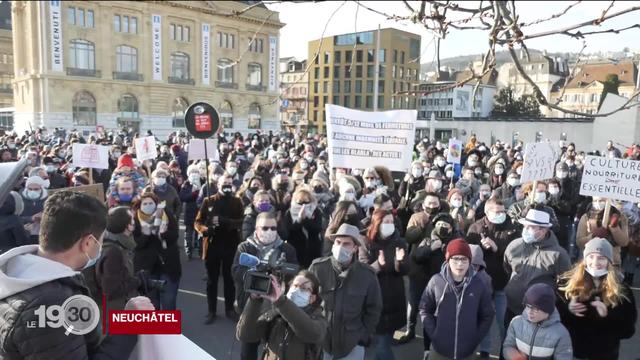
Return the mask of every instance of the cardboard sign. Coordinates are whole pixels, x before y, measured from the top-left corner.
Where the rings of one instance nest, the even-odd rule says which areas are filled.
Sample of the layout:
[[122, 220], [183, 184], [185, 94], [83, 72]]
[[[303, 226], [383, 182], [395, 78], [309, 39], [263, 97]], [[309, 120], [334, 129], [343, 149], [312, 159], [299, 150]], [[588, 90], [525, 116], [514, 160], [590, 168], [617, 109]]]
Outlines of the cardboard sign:
[[447, 162], [453, 164], [460, 164], [461, 160], [463, 145], [461, 140], [453, 139], [449, 139], [447, 158]]
[[96, 145], [90, 144], [83, 144], [75, 143], [72, 150], [73, 158], [72, 160], [75, 167], [82, 167], [102, 169], [108, 169], [109, 165], [108, 161], [109, 157], [109, 146]]
[[155, 137], [153, 136], [146, 136], [148, 137], [136, 138], [134, 144], [135, 142], [136, 158], [141, 161], [151, 159], [155, 159], [158, 155], [157, 153]]
[[57, 192], [62, 191], [72, 191], [77, 192], [84, 193], [93, 197], [104, 203], [105, 199], [103, 184], [99, 183], [99, 184], [86, 185], [74, 187], [61, 188], [57, 189], [49, 189], [48, 191], [50, 195]]
[[[219, 160], [218, 148], [217, 144], [217, 140], [211, 139], [191, 139], [188, 148], [188, 160], [201, 160], [207, 158], [212, 159], [215, 161]], [[205, 140], [206, 142], [207, 153], [205, 155]]]
[[601, 197], [624, 201], [628, 201], [636, 203], [640, 202], [640, 161], [618, 159], [594, 156], [586, 156], [580, 190], [580, 195]]
[[532, 143], [526, 144], [525, 153], [523, 158], [524, 162], [520, 182], [522, 183], [549, 179], [553, 177], [556, 160], [557, 159], [551, 144], [544, 142], [546, 143]]

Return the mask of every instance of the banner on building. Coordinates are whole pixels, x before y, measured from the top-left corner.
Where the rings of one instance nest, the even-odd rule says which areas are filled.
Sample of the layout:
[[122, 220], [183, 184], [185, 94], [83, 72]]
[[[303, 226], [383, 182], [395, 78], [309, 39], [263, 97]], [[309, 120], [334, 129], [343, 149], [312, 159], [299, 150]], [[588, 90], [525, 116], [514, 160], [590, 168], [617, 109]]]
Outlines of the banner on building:
[[460, 164], [461, 160], [462, 152], [462, 142], [461, 140], [453, 139], [449, 139], [447, 155], [447, 162], [453, 164]]
[[160, 15], [152, 15], [152, 66], [153, 80], [162, 80], [162, 24]]
[[109, 146], [105, 146], [92, 144], [83, 144], [75, 143], [72, 148], [73, 158], [73, 167], [83, 167], [101, 169], [108, 169], [109, 165], [108, 161], [109, 157]]
[[217, 146], [217, 140], [211, 139], [206, 139], [206, 144], [207, 150], [205, 154], [205, 139], [191, 139], [188, 146], [188, 160], [202, 160], [206, 158], [212, 159], [215, 161], [219, 161], [219, 156]]
[[553, 178], [556, 161], [557, 157], [555, 155], [551, 144], [545, 142], [543, 143], [532, 143], [526, 144], [523, 160], [524, 161], [520, 183], [543, 180]]
[[145, 137], [137, 138], [134, 141], [136, 154], [136, 158], [141, 161], [150, 159], [154, 159], [158, 156], [157, 151], [155, 137], [153, 136], [149, 136]]
[[407, 171], [411, 164], [417, 114], [417, 110], [399, 110], [380, 112], [369, 112], [354, 110], [339, 106], [329, 104], [325, 105], [328, 142], [329, 163], [331, 167], [352, 168], [364, 168], [376, 166], [384, 166], [393, 171]]
[[277, 66], [278, 62], [277, 53], [277, 36], [269, 36], [269, 72], [268, 83], [269, 91], [277, 91]]
[[62, 26], [61, 5], [61, 1], [50, 1], [50, 40], [51, 62], [51, 70], [62, 72], [63, 70], [63, 45]]
[[640, 166], [640, 161], [601, 157], [588, 155], [585, 159], [584, 167], [580, 189], [580, 195], [587, 196], [595, 196], [636, 203], [640, 202]]
[[210, 24], [202, 24], [202, 81], [203, 85], [210, 85], [211, 70], [210, 55], [211, 49]]

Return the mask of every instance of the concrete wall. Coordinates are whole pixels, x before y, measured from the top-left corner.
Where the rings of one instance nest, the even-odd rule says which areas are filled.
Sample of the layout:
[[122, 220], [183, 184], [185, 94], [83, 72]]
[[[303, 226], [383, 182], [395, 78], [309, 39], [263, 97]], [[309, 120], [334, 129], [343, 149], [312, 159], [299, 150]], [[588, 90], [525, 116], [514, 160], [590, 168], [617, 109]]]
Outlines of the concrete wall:
[[[606, 117], [595, 118], [592, 139], [593, 147], [602, 151], [606, 146], [606, 142], [609, 140], [629, 146], [640, 141], [640, 110], [637, 106], [629, 109], [619, 111]], [[607, 113], [619, 108], [626, 103], [629, 99], [613, 94], [607, 94], [599, 113]]]

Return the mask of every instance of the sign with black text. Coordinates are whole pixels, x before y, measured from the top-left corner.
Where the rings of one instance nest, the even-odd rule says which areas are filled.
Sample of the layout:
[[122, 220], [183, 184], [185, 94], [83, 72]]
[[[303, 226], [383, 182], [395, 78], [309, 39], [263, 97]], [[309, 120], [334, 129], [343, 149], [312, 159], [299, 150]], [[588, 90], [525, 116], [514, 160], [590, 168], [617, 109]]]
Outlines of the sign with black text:
[[190, 134], [199, 139], [205, 139], [209, 138], [215, 134], [220, 130], [220, 120], [218, 112], [210, 104], [203, 102], [198, 102], [191, 105], [187, 110], [185, 117], [185, 126]]
[[583, 174], [579, 194], [585, 196], [594, 196], [637, 203], [640, 203], [640, 161], [601, 157], [589, 155], [585, 157]]
[[526, 144], [525, 153], [523, 158], [524, 162], [520, 182], [522, 183], [549, 179], [553, 178], [556, 160], [555, 154], [551, 144], [544, 142], [546, 143], [532, 143]]

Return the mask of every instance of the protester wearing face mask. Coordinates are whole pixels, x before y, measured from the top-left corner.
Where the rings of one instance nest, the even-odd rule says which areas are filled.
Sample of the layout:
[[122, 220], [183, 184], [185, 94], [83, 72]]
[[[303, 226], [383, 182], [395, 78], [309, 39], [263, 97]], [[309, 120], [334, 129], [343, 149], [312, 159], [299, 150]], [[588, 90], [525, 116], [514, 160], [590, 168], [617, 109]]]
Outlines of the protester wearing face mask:
[[245, 182], [240, 188], [236, 194], [241, 198], [242, 202], [245, 207], [249, 205], [253, 202], [253, 198], [257, 192], [261, 190], [266, 190], [261, 178], [257, 177], [252, 177], [245, 181]]
[[[0, 350], [0, 357], [14, 357], [38, 359], [103, 357], [128, 359], [138, 339], [136, 335], [101, 336], [99, 326], [84, 336], [69, 335], [64, 327], [35, 327], [28, 325], [38, 321], [34, 311], [41, 307], [58, 306], [74, 295], [88, 295], [85, 282], [78, 272], [95, 264], [100, 256], [107, 219], [107, 210], [103, 203], [89, 195], [68, 191], [61, 191], [50, 196], [45, 205], [41, 222], [42, 237], [39, 245], [20, 246], [0, 256], [0, 276], [3, 280], [0, 289], [0, 307], [4, 315], [0, 320], [3, 346]], [[136, 297], [128, 301], [124, 307], [128, 310], [154, 310], [148, 298]], [[7, 264], [20, 264], [20, 266], [7, 266]], [[33, 343], [34, 338], [40, 339]]]
[[44, 204], [48, 196], [48, 192], [45, 186], [45, 182], [40, 176], [32, 176], [27, 179], [22, 195], [24, 207], [21, 216], [21, 221], [27, 231], [30, 235], [30, 243], [34, 244], [38, 243], [38, 238], [40, 229], [40, 225]]
[[133, 158], [128, 154], [122, 154], [118, 160], [118, 164], [111, 176], [109, 183], [109, 188], [108, 192], [110, 193], [109, 198], [110, 203], [116, 201], [117, 201], [118, 193], [117, 194], [116, 184], [119, 178], [124, 177], [130, 177], [134, 181], [136, 189], [144, 189], [146, 185], [146, 180], [144, 176], [136, 170], [136, 166], [134, 165]]
[[[316, 276], [307, 271], [301, 271], [292, 281], [287, 292], [277, 280], [272, 278], [272, 292], [268, 295], [252, 296], [244, 310], [237, 327], [236, 336], [242, 342], [252, 342], [256, 343], [265, 342], [265, 358], [277, 360], [292, 359], [316, 359], [322, 357], [322, 346], [326, 336], [329, 324], [323, 314], [319, 292], [320, 283]], [[261, 311], [268, 303], [272, 308], [266, 312]], [[267, 304], [263, 299], [269, 300]]]
[[622, 280], [622, 275], [618, 267], [613, 264], [614, 258], [614, 251], [609, 240], [595, 237], [584, 246], [583, 260], [579, 262], [568, 272], [562, 276], [559, 283], [560, 297], [561, 301], [558, 307], [563, 323], [570, 332], [574, 355], [575, 359], [619, 359], [620, 340], [631, 338], [635, 332], [637, 317], [637, 310], [633, 292]]
[[463, 193], [458, 189], [453, 189], [449, 191], [447, 197], [447, 201], [449, 205], [450, 209], [449, 213], [456, 222], [456, 227], [461, 233], [465, 233], [468, 228], [475, 220], [475, 210], [467, 203], [463, 199]]
[[272, 186], [272, 190], [269, 190], [271, 195], [275, 201], [274, 205], [277, 211], [283, 216], [289, 208], [291, 204], [291, 200], [293, 188], [293, 186], [288, 175], [284, 174], [279, 174], [274, 176], [271, 182]]
[[580, 250], [584, 249], [586, 244], [594, 237], [605, 238], [613, 245], [613, 254], [612, 263], [617, 266], [621, 266], [621, 249], [625, 247], [629, 244], [628, 221], [627, 217], [616, 208], [615, 206], [611, 205], [609, 219], [608, 223], [604, 225], [603, 220], [607, 199], [600, 197], [592, 197], [591, 209], [581, 217], [578, 225], [576, 237], [576, 243]]
[[[507, 215], [504, 203], [499, 198], [490, 198], [485, 205], [485, 217], [477, 221], [470, 226], [466, 238], [469, 243], [479, 245], [482, 251], [487, 273], [492, 279], [493, 300], [496, 313], [496, 319], [502, 340], [505, 336], [505, 323], [504, 319], [507, 305], [504, 289], [508, 281], [508, 277], [504, 269], [504, 254], [506, 249], [511, 242], [520, 236], [520, 232]], [[491, 345], [490, 340], [484, 339], [482, 351], [489, 351], [491, 347], [485, 345]]]
[[321, 238], [322, 230], [322, 215], [317, 208], [317, 201], [311, 191], [307, 188], [299, 188], [293, 195], [290, 208], [285, 214], [281, 226], [281, 234], [296, 250], [299, 262], [302, 267], [307, 268], [313, 260], [321, 256], [322, 248], [322, 242]]
[[382, 307], [382, 300], [380, 287], [374, 269], [356, 259], [360, 246], [364, 246], [362, 238], [357, 227], [344, 223], [331, 238], [333, 242], [332, 256], [316, 259], [309, 268], [310, 272], [317, 276], [320, 284], [320, 296], [325, 305], [324, 314], [329, 324], [329, 330], [323, 345], [324, 359], [339, 359], [343, 358], [364, 360], [365, 348], [371, 344], [371, 338], [375, 331], [380, 318]]
[[380, 209], [374, 211], [366, 236], [366, 247], [359, 247], [360, 260], [370, 265], [376, 271], [382, 294], [382, 314], [376, 330], [376, 358], [381, 359], [394, 359], [391, 348], [394, 332], [405, 325], [406, 306], [404, 282], [403, 276], [408, 273], [409, 265], [406, 242], [400, 237], [400, 233], [396, 229], [394, 217], [390, 211]]
[[151, 175], [151, 184], [143, 190], [143, 193], [152, 192], [158, 197], [160, 202], [165, 202], [167, 206], [166, 210], [169, 215], [178, 218], [180, 214], [182, 205], [178, 194], [174, 187], [168, 184], [167, 179], [169, 177], [169, 173], [165, 170], [158, 168]]
[[239, 172], [238, 164], [234, 161], [227, 161], [225, 166], [225, 170], [227, 174], [232, 177], [233, 181], [232, 180], [233, 185], [235, 188], [239, 188], [242, 184], [242, 177], [240, 173]]
[[556, 236], [551, 230], [552, 226], [548, 212], [532, 209], [527, 212], [527, 216], [519, 221], [523, 228], [521, 237], [508, 244], [504, 256], [504, 268], [509, 279], [504, 289], [507, 301], [507, 308], [504, 327], [507, 327], [511, 319], [523, 311], [522, 299], [527, 288], [532, 284], [542, 282], [549, 284], [555, 284], [558, 276], [568, 270], [571, 265], [568, 253], [559, 245]]
[[238, 243], [240, 242], [241, 228], [243, 217], [243, 208], [241, 200], [233, 194], [232, 178], [225, 174], [218, 178], [218, 193], [205, 199], [202, 204], [196, 217], [194, 225], [196, 230], [203, 236], [203, 257], [207, 271], [207, 293], [208, 313], [206, 323], [210, 324], [215, 321], [217, 314], [218, 278], [222, 270], [224, 285], [225, 313], [228, 318], [237, 319], [237, 315], [233, 307], [235, 289], [231, 273], [231, 267]]
[[195, 218], [198, 210], [197, 201], [201, 188], [206, 180], [201, 178], [197, 165], [190, 165], [188, 168], [188, 176], [186, 181], [182, 184], [179, 195], [180, 200], [184, 209], [184, 214], [183, 218], [186, 229], [185, 230], [185, 235], [184, 246], [188, 259], [191, 260], [193, 256], [193, 251], [198, 249], [200, 258], [202, 255], [201, 247], [198, 240], [198, 236], [194, 229]]
[[67, 187], [68, 185], [67, 179], [58, 172], [60, 168], [59, 163], [55, 163], [51, 157], [43, 157], [43, 163], [50, 181], [49, 189], [57, 189]]
[[253, 198], [253, 202], [244, 209], [244, 217], [242, 225], [242, 239], [248, 239], [252, 235], [255, 230], [257, 216], [262, 213], [269, 213], [276, 214], [273, 204], [273, 200], [268, 191], [260, 190], [256, 192]]
[[353, 201], [346, 201], [342, 200], [337, 202], [334, 210], [331, 215], [324, 234], [324, 241], [322, 253], [323, 256], [330, 256], [333, 244], [332, 237], [342, 224], [346, 223], [357, 227], [361, 231], [365, 228], [362, 222], [363, 216], [362, 212], [357, 207]]
[[[522, 200], [516, 202], [509, 207], [507, 213], [514, 223], [516, 223], [526, 215], [530, 209], [538, 209], [548, 213], [550, 217], [551, 223], [553, 225], [552, 229], [555, 234], [559, 233], [559, 223], [554, 209], [547, 204], [548, 200], [548, 187], [546, 182], [538, 181], [535, 189], [533, 189], [533, 183], [528, 183], [521, 187], [521, 191], [524, 196]], [[531, 192], [535, 192], [532, 199]]]
[[462, 168], [462, 178], [456, 183], [455, 188], [461, 190], [463, 193], [466, 201], [470, 201], [478, 194], [480, 185], [480, 181], [476, 179], [475, 174], [473, 168], [467, 167]]
[[499, 161], [495, 163], [490, 173], [489, 184], [492, 190], [500, 188], [506, 182], [507, 176], [504, 163]]
[[[298, 263], [296, 252], [292, 245], [283, 241], [278, 234], [276, 217], [273, 211], [264, 211], [257, 215], [255, 222], [254, 230], [250, 236], [244, 241], [238, 245], [231, 268], [232, 275], [235, 285], [235, 306], [238, 314], [242, 313], [249, 298], [249, 294], [244, 291], [245, 274], [250, 269], [240, 264], [240, 255], [244, 253], [254, 256], [265, 262], [274, 261], [284, 258], [284, 262], [296, 264]], [[246, 329], [240, 330], [245, 324], [242, 319], [238, 324], [238, 336], [241, 341], [241, 359], [257, 359], [258, 353], [258, 349], [261, 339], [254, 339], [250, 336], [240, 336], [241, 333], [245, 334], [251, 330]], [[261, 301], [255, 302], [251, 299], [249, 307], [256, 305], [261, 305], [254, 309], [258, 314], [254, 317], [257, 318], [268, 310]], [[256, 195], [262, 197], [264, 193], [268, 196], [268, 192], [264, 191]], [[279, 280], [289, 280], [291, 278]]]
[[424, 189], [428, 192], [432, 192], [437, 193], [441, 200], [446, 199], [449, 189], [445, 185], [445, 179], [439, 171], [435, 170], [431, 170], [427, 177], [427, 181]]
[[507, 208], [515, 202], [516, 202], [515, 195], [515, 188], [520, 185], [520, 177], [513, 169], [507, 174], [506, 181], [500, 187], [495, 190], [495, 196], [503, 201]]

